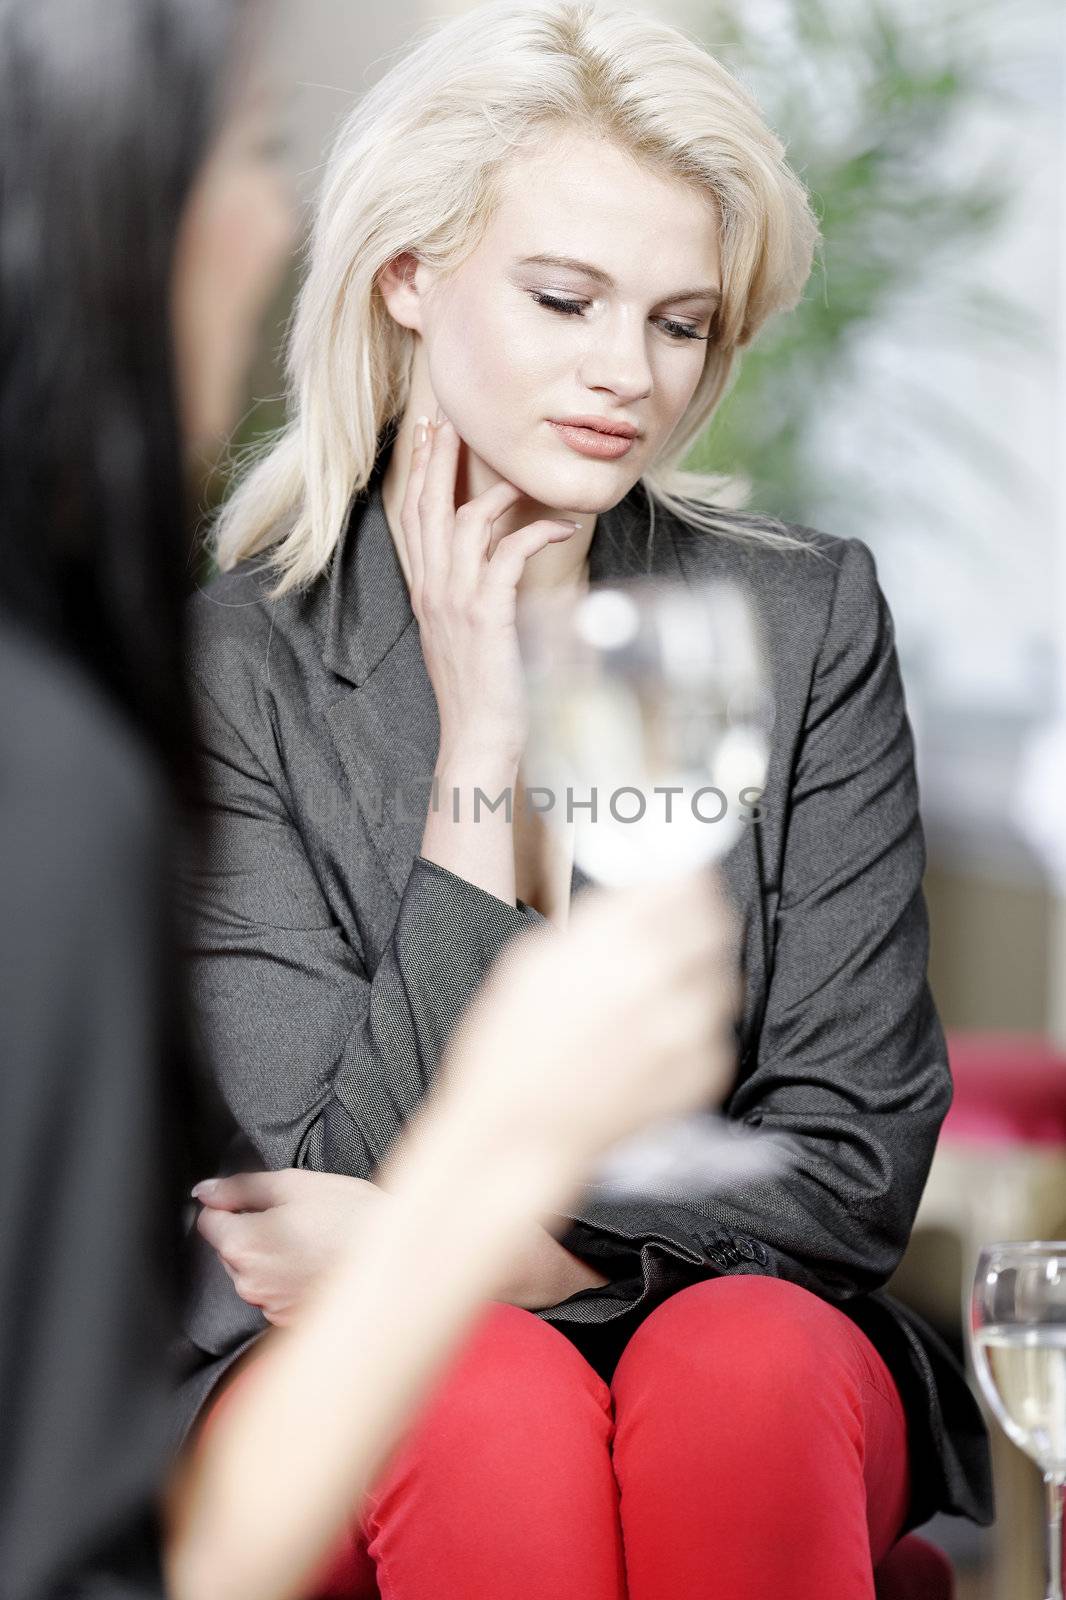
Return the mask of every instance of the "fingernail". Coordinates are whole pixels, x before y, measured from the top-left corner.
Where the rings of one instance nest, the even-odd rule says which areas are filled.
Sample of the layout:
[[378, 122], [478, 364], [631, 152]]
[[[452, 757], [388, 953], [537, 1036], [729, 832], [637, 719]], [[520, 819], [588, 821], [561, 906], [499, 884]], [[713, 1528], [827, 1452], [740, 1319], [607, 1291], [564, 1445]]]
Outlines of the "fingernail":
[[415, 448], [421, 448], [426, 442], [428, 435], [429, 419], [425, 416], [420, 416], [416, 422], [414, 432], [414, 444]]
[[438, 404], [435, 420], [438, 425], [446, 420], [442, 409]]
[[201, 1180], [190, 1191], [192, 1198], [201, 1199], [209, 1195], [217, 1188], [218, 1179]]

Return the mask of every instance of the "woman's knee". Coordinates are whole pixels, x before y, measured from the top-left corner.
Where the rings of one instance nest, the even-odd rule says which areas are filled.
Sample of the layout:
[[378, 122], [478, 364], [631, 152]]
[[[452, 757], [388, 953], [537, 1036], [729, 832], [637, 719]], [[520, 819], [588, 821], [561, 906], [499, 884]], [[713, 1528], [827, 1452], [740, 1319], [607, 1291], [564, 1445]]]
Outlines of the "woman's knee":
[[444, 1376], [368, 1500], [365, 1524], [372, 1559], [398, 1572], [452, 1565], [467, 1572], [470, 1593], [494, 1593], [492, 1573], [514, 1562], [518, 1551], [540, 1577], [538, 1592], [555, 1592], [584, 1566], [597, 1575], [590, 1593], [614, 1595], [619, 1592], [621, 1538], [610, 1450], [614, 1429], [610, 1390], [577, 1349], [557, 1330], [525, 1310], [496, 1304], [481, 1318], [460, 1354]]
[[747, 1275], [709, 1280], [680, 1291], [657, 1308], [636, 1331], [618, 1365], [612, 1387], [619, 1420], [625, 1408], [653, 1402], [657, 1410], [673, 1396], [679, 1403], [703, 1396], [721, 1412], [738, 1411], [751, 1427], [761, 1412], [771, 1417], [785, 1409], [791, 1419], [848, 1402], [849, 1376], [876, 1352], [859, 1352], [856, 1342], [864, 1337], [839, 1310], [798, 1285], [774, 1278]]
[[851, 1527], [853, 1550], [868, 1543], [878, 1559], [896, 1535], [908, 1502], [907, 1424], [900, 1396], [883, 1360], [865, 1334], [841, 1310], [794, 1283], [757, 1276], [714, 1279], [683, 1290], [656, 1309], [637, 1330], [618, 1364], [612, 1385], [616, 1424], [614, 1462], [625, 1508], [655, 1507], [659, 1516], [697, 1516], [723, 1540], [739, 1535], [766, 1517], [787, 1518], [811, 1540], [813, 1527]]
[[517, 1443], [531, 1451], [547, 1448], [560, 1455], [589, 1445], [607, 1447], [613, 1427], [610, 1390], [577, 1349], [559, 1331], [527, 1311], [505, 1304], [493, 1304], [480, 1318], [461, 1350], [436, 1385], [408, 1437], [408, 1445], [420, 1453], [436, 1448], [448, 1455], [476, 1448], [480, 1454], [497, 1456]]

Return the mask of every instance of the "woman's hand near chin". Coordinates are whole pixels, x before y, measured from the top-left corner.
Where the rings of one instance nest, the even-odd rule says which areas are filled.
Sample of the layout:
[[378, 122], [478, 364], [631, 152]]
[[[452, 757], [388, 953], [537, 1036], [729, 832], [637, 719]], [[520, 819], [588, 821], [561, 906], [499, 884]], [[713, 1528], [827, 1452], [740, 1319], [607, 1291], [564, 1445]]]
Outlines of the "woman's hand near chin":
[[578, 524], [566, 519], [540, 519], [494, 540], [493, 524], [522, 498], [522, 491], [508, 481], [499, 482], [456, 509], [455, 494], [461, 440], [452, 422], [444, 418], [417, 430], [400, 517], [409, 565], [412, 607], [418, 622], [423, 654], [439, 710], [442, 756], [446, 762], [485, 759], [517, 766], [528, 738], [528, 714], [523, 670], [516, 626], [518, 584], [528, 559], [547, 545], [572, 538]]
[[[528, 559], [546, 546], [572, 538], [578, 525], [569, 521], [541, 519], [494, 539], [493, 524], [521, 498], [520, 489], [503, 480], [455, 509], [455, 492], [461, 440], [452, 423], [443, 419], [437, 426], [419, 422], [400, 514], [412, 607], [418, 623], [422, 653], [439, 710], [440, 742], [435, 771], [436, 784], [419, 854], [512, 905], [517, 903], [513, 819], [519, 766], [529, 733], [529, 712], [517, 626], [517, 588]], [[478, 791], [494, 802], [479, 812]], [[498, 804], [510, 791], [510, 804]]]
[[353, 1244], [381, 1206], [388, 1204], [388, 1196], [372, 1182], [299, 1168], [275, 1172], [243, 1173], [199, 1183], [193, 1193], [203, 1206], [196, 1227], [213, 1247], [243, 1300], [262, 1309], [271, 1324], [288, 1326], [309, 1296]]

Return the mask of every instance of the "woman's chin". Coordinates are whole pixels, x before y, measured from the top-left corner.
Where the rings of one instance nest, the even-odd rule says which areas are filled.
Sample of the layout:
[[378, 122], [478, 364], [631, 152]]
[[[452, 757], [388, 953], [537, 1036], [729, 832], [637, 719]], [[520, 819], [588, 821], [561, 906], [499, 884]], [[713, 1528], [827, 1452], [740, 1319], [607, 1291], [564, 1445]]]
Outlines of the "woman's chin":
[[639, 477], [639, 472], [627, 461], [558, 460], [555, 453], [547, 465], [542, 456], [534, 464], [514, 463], [512, 476], [505, 470], [500, 473], [518, 487], [531, 502], [563, 511], [593, 515], [609, 510], [623, 498]]

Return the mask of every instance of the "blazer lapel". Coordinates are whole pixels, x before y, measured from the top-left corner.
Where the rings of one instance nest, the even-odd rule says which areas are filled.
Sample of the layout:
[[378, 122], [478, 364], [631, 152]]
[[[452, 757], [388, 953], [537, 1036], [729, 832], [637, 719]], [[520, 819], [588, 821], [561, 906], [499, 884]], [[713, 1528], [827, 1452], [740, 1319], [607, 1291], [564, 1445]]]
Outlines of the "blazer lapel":
[[353, 687], [328, 713], [335, 744], [364, 817], [365, 825], [398, 898], [402, 893], [419, 849], [439, 741], [439, 715], [405, 581], [385, 515], [380, 491], [381, 457], [374, 476], [355, 504], [331, 571], [324, 660], [330, 671]]
[[[381, 485], [387, 451], [381, 451], [369, 484], [356, 500], [328, 579], [323, 660], [328, 669], [351, 688], [327, 713], [335, 744], [361, 810], [367, 829], [398, 898], [402, 893], [420, 846], [440, 736], [437, 701], [424, 662], [417, 623], [382, 502]], [[666, 527], [651, 540], [638, 499], [639, 487], [615, 507], [599, 516], [589, 555], [590, 582], [657, 572], [678, 579], [681, 571]], [[575, 863], [571, 884], [572, 895], [589, 884], [588, 876]]]

